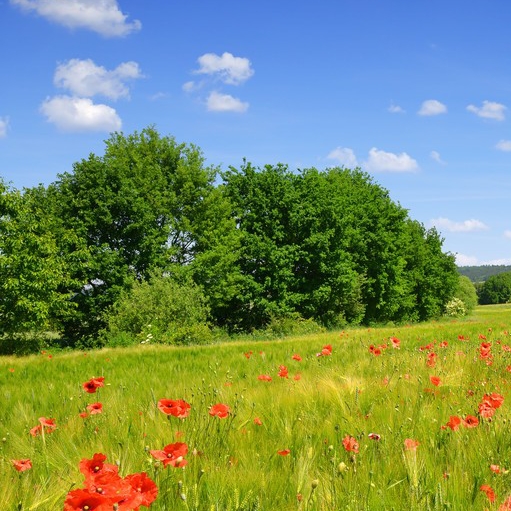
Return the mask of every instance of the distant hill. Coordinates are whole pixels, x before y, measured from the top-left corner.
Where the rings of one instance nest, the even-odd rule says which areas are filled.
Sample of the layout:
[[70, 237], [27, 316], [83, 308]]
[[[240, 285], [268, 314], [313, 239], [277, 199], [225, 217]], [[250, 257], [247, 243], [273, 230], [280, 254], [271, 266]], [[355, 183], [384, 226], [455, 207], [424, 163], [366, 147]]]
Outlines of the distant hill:
[[511, 272], [511, 266], [501, 265], [483, 265], [481, 266], [468, 266], [458, 267], [458, 271], [461, 275], [465, 275], [474, 283], [486, 281], [490, 276], [506, 272]]

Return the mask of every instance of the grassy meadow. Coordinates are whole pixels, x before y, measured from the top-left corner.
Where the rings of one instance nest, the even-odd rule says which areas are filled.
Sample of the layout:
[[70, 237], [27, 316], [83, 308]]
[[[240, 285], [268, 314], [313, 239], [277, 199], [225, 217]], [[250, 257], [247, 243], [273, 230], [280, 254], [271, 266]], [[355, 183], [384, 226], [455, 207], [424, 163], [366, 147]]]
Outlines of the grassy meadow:
[[[206, 511], [291, 510], [506, 510], [511, 491], [511, 305], [478, 307], [470, 318], [396, 327], [351, 329], [273, 341], [239, 341], [199, 347], [176, 348], [147, 344], [133, 348], [67, 353], [46, 352], [24, 358], [0, 357], [0, 510], [127, 509], [122, 502], [105, 506], [99, 499], [72, 503], [69, 494], [84, 487], [84, 476], [78, 464], [101, 452], [121, 477], [144, 472], [159, 490], [156, 500], [147, 506], [152, 510], [202, 510]], [[157, 405], [164, 399], [186, 401], [190, 406], [185, 419], [164, 413]], [[171, 444], [179, 444], [185, 455], [163, 461], [157, 455]], [[104, 377], [92, 394], [82, 384]], [[141, 501], [132, 508], [148, 509]]]

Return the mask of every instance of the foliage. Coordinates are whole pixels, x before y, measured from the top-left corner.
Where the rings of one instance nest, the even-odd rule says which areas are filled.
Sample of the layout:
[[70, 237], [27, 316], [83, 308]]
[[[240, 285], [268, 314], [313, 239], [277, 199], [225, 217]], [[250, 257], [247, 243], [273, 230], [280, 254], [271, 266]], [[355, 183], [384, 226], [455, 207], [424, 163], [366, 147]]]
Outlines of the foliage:
[[29, 349], [29, 345], [40, 346], [46, 331], [58, 328], [58, 319], [73, 314], [73, 306], [69, 294], [63, 288], [70, 283], [67, 272], [67, 255], [59, 250], [59, 242], [51, 226], [51, 221], [44, 208], [44, 202], [40, 200], [40, 190], [27, 191], [23, 194], [16, 190], [10, 190], [0, 182], [0, 337], [2, 337], [2, 352], [23, 353]]
[[511, 265], [481, 265], [479, 266], [466, 266], [458, 267], [458, 272], [462, 275], [467, 276], [474, 284], [481, 283], [487, 280], [490, 276], [511, 271]]
[[484, 305], [487, 304], [502, 304], [511, 301], [511, 271], [490, 276], [480, 288], [479, 299], [479, 303]]
[[106, 143], [105, 155], [101, 157], [91, 154], [88, 159], [75, 164], [72, 173], [63, 173], [57, 182], [49, 187], [50, 204], [55, 215], [70, 229], [79, 234], [88, 248], [90, 256], [86, 263], [73, 266], [70, 270], [79, 286], [69, 290], [74, 296], [77, 313], [64, 322], [63, 334], [69, 339], [95, 337], [104, 324], [104, 311], [114, 304], [122, 292], [129, 288], [133, 279], [142, 280], [153, 270], [158, 268], [171, 274], [190, 273], [208, 292], [211, 307], [215, 311], [224, 307], [225, 298], [233, 294], [232, 285], [235, 280], [235, 273], [229, 264], [237, 250], [237, 235], [228, 205], [214, 185], [216, 169], [204, 166], [204, 157], [195, 146], [176, 143], [172, 137], [160, 137], [154, 128], [147, 128], [141, 132], [126, 136], [115, 132]]
[[207, 324], [208, 312], [204, 295], [198, 286], [191, 281], [183, 282], [178, 282], [170, 276], [160, 276], [153, 274], [149, 280], [140, 282], [135, 281], [132, 288], [128, 291], [124, 291], [106, 318], [108, 330], [106, 334], [106, 345], [111, 344], [107, 339], [112, 339], [112, 344], [144, 343], [185, 344], [200, 344], [209, 342], [212, 336]]
[[242, 234], [243, 249], [238, 263], [244, 279], [242, 289], [231, 305], [232, 317], [242, 329], [263, 328], [273, 317], [295, 313], [330, 327], [352, 324], [388, 321], [425, 320], [443, 313], [444, 305], [451, 298], [457, 277], [453, 256], [442, 252], [442, 240], [435, 230], [427, 230], [420, 224], [409, 219], [406, 210], [391, 201], [386, 190], [375, 184], [368, 175], [358, 170], [335, 168], [321, 172], [315, 169], [308, 169], [293, 175], [284, 164], [257, 169], [246, 163], [239, 169], [232, 168], [223, 174], [226, 193], [232, 202], [236, 222]]
[[465, 307], [467, 315], [471, 313], [478, 302], [478, 297], [475, 285], [472, 282], [467, 276], [460, 275], [458, 280], [458, 284], [455, 292], [454, 297], [462, 301]]
[[467, 309], [464, 302], [459, 298], [455, 297], [446, 304], [445, 309], [445, 315], [452, 317], [461, 317], [467, 315]]

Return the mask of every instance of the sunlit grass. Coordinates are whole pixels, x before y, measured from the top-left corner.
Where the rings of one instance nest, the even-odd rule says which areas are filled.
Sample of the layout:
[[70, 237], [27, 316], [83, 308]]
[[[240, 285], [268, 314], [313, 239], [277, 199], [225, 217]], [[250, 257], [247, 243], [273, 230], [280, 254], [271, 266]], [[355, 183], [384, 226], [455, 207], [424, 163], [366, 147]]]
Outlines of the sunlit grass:
[[[202, 347], [176, 348], [149, 345], [84, 353], [42, 353], [37, 356], [0, 359], [0, 480], [5, 488], [0, 496], [3, 509], [61, 510], [67, 492], [84, 484], [77, 463], [102, 451], [123, 475], [144, 471], [159, 485], [159, 496], [150, 509], [231, 510], [438, 510], [490, 509], [490, 504], [479, 486], [492, 485], [501, 504], [511, 491], [511, 473], [494, 474], [489, 468], [492, 463], [511, 470], [511, 444], [508, 440], [510, 414], [511, 353], [503, 348], [511, 342], [511, 306], [478, 307], [471, 319], [381, 328], [359, 328], [274, 341], [239, 341]], [[442, 429], [452, 416], [478, 415], [478, 405], [485, 393], [503, 394], [504, 402], [491, 421], [481, 417], [476, 428]], [[186, 468], [161, 467], [149, 452], [177, 441], [189, 444]], [[185, 399], [191, 406], [191, 414], [183, 420], [163, 415], [156, 406], [160, 398]], [[52, 433], [33, 438], [29, 433], [41, 417], [55, 418], [58, 428]], [[216, 403], [228, 404], [232, 412], [226, 420], [208, 416], [209, 407]], [[82, 382], [104, 375], [106, 385], [93, 394], [84, 393]], [[478, 350], [484, 336], [492, 345], [492, 365], [480, 358]], [[34, 468], [19, 473], [13, 468], [11, 459], [31, 458]], [[103, 413], [83, 418], [78, 415], [92, 403], [102, 402]], [[359, 453], [345, 451], [343, 437], [352, 435], [359, 442]], [[416, 452], [404, 450], [405, 438], [419, 441]], [[368, 346], [386, 346], [379, 357], [371, 353]], [[327, 344], [332, 345], [332, 355], [316, 356]], [[427, 366], [429, 351], [436, 353], [434, 367]], [[392, 335], [401, 341], [399, 349], [394, 349], [389, 340]], [[279, 366], [288, 368], [288, 378], [279, 377]], [[440, 377], [440, 385], [433, 385], [429, 376]], [[258, 375], [271, 375], [272, 381], [259, 380]], [[370, 432], [380, 435], [380, 440], [369, 439]], [[293, 360], [293, 354], [300, 354], [302, 361]], [[289, 455], [277, 454], [289, 448]]]

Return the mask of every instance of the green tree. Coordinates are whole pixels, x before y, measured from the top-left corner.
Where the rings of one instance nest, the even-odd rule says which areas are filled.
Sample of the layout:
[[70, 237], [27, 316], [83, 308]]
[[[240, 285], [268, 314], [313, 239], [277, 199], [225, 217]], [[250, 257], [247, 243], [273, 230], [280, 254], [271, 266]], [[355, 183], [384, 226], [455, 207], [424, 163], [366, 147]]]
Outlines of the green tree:
[[511, 272], [506, 272], [490, 276], [483, 284], [480, 289], [479, 299], [479, 303], [484, 305], [489, 304], [497, 304], [508, 303], [511, 299]]
[[477, 304], [478, 300], [476, 289], [473, 283], [468, 276], [460, 275], [458, 280], [458, 284], [454, 294], [454, 298], [457, 298], [462, 301], [465, 307], [467, 314], [471, 313]]
[[49, 196], [56, 215], [64, 224], [66, 228], [75, 231], [84, 240], [89, 252], [88, 261], [72, 268], [73, 277], [80, 285], [70, 290], [78, 312], [64, 323], [64, 334], [69, 339], [94, 338], [105, 325], [104, 313], [117, 299], [122, 291], [130, 288], [134, 280], [145, 280], [152, 270], [159, 268], [173, 275], [191, 274], [198, 284], [203, 285], [213, 313], [221, 314], [225, 309], [225, 301], [236, 291], [234, 273], [230, 265], [239, 247], [236, 228], [230, 214], [229, 204], [214, 186], [217, 169], [205, 166], [202, 154], [194, 145], [178, 144], [172, 137], [162, 137], [151, 127], [127, 136], [116, 132], [106, 142], [105, 154], [101, 157], [93, 154], [74, 165], [73, 172], [60, 175], [58, 181], [49, 187]]
[[23, 346], [23, 339], [39, 337], [43, 331], [58, 329], [58, 319], [72, 314], [73, 307], [69, 294], [62, 287], [67, 278], [67, 261], [65, 255], [61, 253], [56, 237], [51, 226], [51, 220], [40, 199], [43, 192], [39, 189], [27, 190], [23, 193], [6, 187], [4, 183], [0, 181], [0, 336], [3, 336], [3, 352], [24, 352], [27, 348]]

